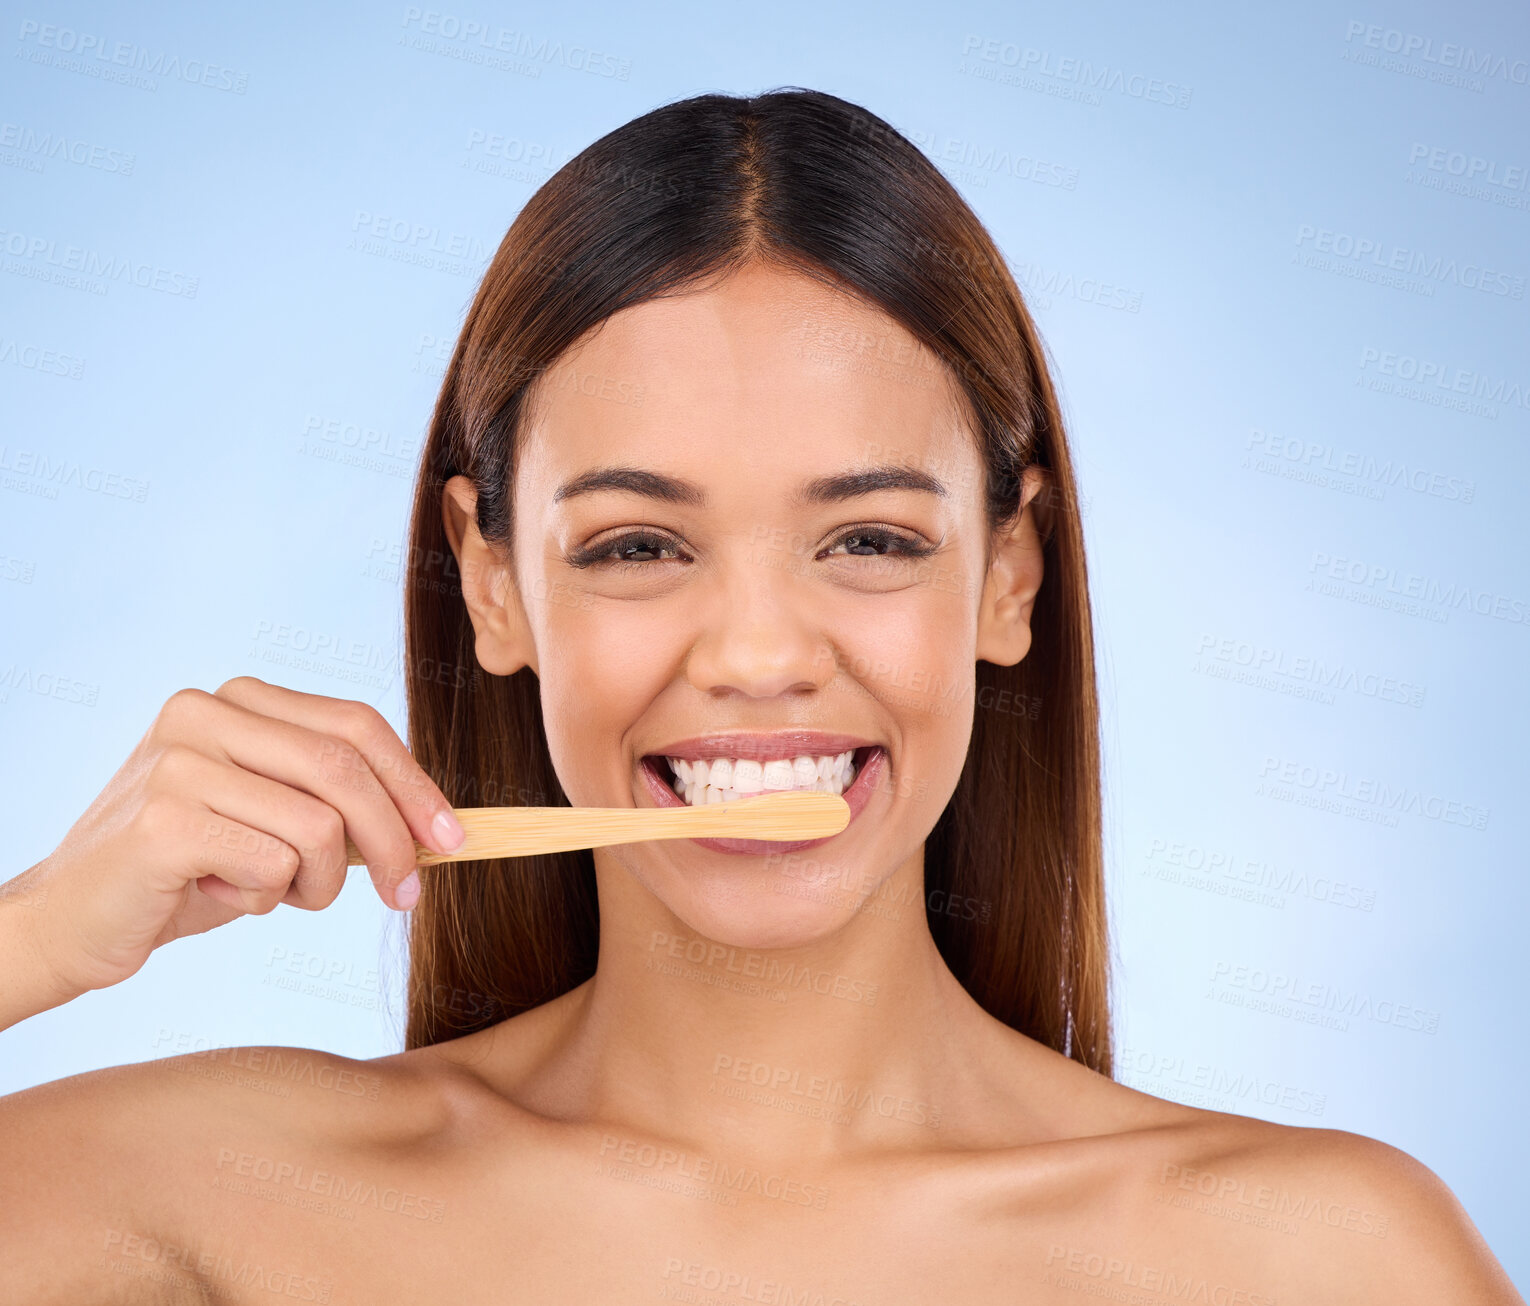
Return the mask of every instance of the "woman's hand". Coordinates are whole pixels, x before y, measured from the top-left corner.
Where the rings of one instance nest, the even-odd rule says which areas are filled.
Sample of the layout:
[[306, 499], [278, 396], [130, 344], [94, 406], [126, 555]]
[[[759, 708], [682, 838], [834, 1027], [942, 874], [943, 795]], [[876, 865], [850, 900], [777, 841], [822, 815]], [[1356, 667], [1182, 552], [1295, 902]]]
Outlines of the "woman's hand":
[[375, 889], [386, 905], [405, 911], [418, 899], [415, 841], [442, 852], [459, 846], [463, 836], [447, 801], [379, 712], [361, 702], [301, 693], [242, 675], [212, 693], [186, 688], [171, 696], [123, 766], [50, 856], [0, 891], [0, 913], [8, 895], [29, 906], [10, 906], [11, 931], [24, 924], [29, 963], [13, 955], [9, 966], [41, 967], [42, 974], [8, 975], [28, 991], [49, 993], [48, 1006], [121, 981], [139, 970], [153, 949], [178, 937], [203, 932], [246, 914], [268, 914], [279, 902], [317, 911], [333, 902], [347, 878], [346, 834], [364, 855]]

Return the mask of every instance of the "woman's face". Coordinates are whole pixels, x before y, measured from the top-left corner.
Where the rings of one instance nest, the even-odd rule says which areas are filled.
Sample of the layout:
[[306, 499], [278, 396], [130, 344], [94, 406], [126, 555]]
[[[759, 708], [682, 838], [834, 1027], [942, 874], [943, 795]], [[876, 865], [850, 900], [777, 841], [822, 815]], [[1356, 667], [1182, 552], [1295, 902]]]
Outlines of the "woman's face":
[[[676, 745], [717, 733], [811, 731], [850, 738], [791, 747], [792, 755], [838, 754], [856, 743], [881, 748], [850, 800], [856, 815], [844, 832], [799, 851], [773, 843], [746, 854], [679, 839], [597, 849], [598, 867], [621, 867], [693, 932], [734, 946], [783, 947], [815, 941], [846, 925], [886, 879], [920, 853], [962, 770], [970, 738], [976, 658], [1011, 664], [1024, 655], [1041, 561], [1029, 510], [987, 567], [982, 465], [953, 379], [905, 329], [868, 303], [801, 275], [756, 264], [704, 291], [644, 303], [616, 314], [566, 354], [542, 380], [514, 476], [514, 567], [520, 600], [504, 586], [501, 622], [479, 624], [479, 658], [501, 675], [527, 664], [538, 674], [551, 757], [572, 804], [596, 807], [654, 807], [681, 801], [661, 786]], [[752, 750], [727, 741], [682, 751], [737, 760]], [[582, 478], [619, 469], [624, 483], [572, 493]], [[748, 786], [749, 767], [708, 771]], [[855, 482], [871, 469], [887, 469], [886, 484]]]

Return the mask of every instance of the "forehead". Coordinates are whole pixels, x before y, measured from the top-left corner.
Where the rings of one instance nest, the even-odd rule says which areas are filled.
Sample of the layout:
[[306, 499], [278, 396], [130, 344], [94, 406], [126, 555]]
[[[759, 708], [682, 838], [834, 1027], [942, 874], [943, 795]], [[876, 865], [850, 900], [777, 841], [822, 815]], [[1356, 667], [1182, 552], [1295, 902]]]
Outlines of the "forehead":
[[755, 264], [706, 289], [645, 302], [615, 314], [558, 359], [537, 386], [516, 475], [535, 503], [549, 504], [555, 489], [574, 476], [613, 462], [670, 470], [708, 468], [708, 480], [744, 477], [754, 492], [794, 489], [805, 477], [860, 464], [899, 463], [927, 468], [960, 466], [977, 455], [959, 388], [949, 370], [905, 328], [866, 300], [801, 274]]

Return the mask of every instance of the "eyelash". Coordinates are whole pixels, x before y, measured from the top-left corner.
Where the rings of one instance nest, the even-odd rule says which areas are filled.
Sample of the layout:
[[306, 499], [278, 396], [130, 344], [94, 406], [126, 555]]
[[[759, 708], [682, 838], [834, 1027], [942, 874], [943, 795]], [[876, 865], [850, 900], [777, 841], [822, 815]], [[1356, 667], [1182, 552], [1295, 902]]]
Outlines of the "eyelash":
[[[652, 563], [613, 558], [612, 554], [625, 547], [653, 545], [674, 548], [663, 536], [651, 531], [635, 531], [577, 552], [566, 558], [570, 565], [581, 568], [604, 564], [624, 569], [652, 565]], [[849, 539], [870, 539], [899, 546], [896, 554], [855, 554], [847, 556], [868, 557], [904, 556], [915, 560], [934, 553], [937, 546], [923, 543], [911, 536], [877, 527], [856, 527], [843, 532], [834, 540], [832, 548]]]

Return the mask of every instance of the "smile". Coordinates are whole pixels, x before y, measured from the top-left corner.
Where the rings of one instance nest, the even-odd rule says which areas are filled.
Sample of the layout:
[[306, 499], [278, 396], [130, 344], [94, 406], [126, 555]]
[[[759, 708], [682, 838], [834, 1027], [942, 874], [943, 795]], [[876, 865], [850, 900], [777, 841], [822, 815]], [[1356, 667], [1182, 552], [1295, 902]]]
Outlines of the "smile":
[[823, 755], [802, 754], [795, 757], [764, 760], [720, 756], [709, 759], [664, 758], [661, 774], [680, 799], [693, 806], [730, 801], [785, 789], [843, 794], [860, 770], [870, 747]]
[[841, 794], [851, 809], [850, 825], [839, 834], [811, 840], [783, 841], [702, 838], [691, 841], [709, 851], [753, 855], [779, 854], [812, 847], [847, 834], [881, 782], [888, 763], [887, 750], [879, 744], [869, 744], [836, 753], [799, 752], [789, 757], [736, 757], [721, 751], [712, 756], [710, 749], [686, 749], [702, 755], [684, 758], [668, 753], [643, 755], [639, 766], [645, 786], [657, 807], [682, 807], [745, 800], [771, 792], [793, 789]]

